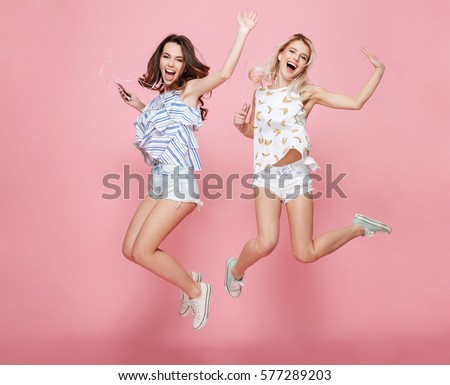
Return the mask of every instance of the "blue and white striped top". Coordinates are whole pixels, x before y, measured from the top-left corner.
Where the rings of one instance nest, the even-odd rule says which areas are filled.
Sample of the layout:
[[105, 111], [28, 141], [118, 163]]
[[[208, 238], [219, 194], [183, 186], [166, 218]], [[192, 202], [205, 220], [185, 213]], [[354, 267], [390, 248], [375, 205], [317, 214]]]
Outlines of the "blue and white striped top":
[[179, 97], [179, 91], [174, 90], [159, 95], [150, 102], [142, 111], [137, 118], [135, 123], [136, 131], [136, 139], [135, 146], [143, 153], [146, 164], [152, 165], [154, 160], [158, 160], [161, 163], [193, 168], [195, 170], [201, 170], [201, 165], [198, 150], [198, 144], [194, 133], [202, 124], [202, 120], [200, 107], [193, 108], [183, 103]]

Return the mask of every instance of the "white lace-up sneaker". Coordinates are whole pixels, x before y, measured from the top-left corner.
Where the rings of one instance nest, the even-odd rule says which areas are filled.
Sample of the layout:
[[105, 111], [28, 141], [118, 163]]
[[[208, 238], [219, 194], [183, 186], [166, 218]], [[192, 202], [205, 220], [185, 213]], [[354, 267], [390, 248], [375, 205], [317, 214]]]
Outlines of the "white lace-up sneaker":
[[[185, 317], [189, 315], [191, 310], [189, 297], [188, 296], [184, 291], [181, 291], [181, 303], [179, 309], [179, 315], [183, 317]], [[191, 272], [191, 275], [194, 281], [198, 283], [202, 281], [202, 276], [200, 273], [196, 272]]]
[[374, 236], [378, 232], [383, 232], [389, 234], [393, 231], [392, 227], [388, 225], [358, 213], [354, 215], [353, 224], [361, 226], [364, 228], [365, 232], [364, 237], [370, 237]]
[[204, 282], [200, 282], [199, 284], [201, 288], [201, 293], [198, 298], [190, 299], [190, 305], [192, 309], [194, 317], [193, 320], [193, 327], [195, 330], [199, 330], [205, 326], [207, 322], [209, 315], [210, 300], [211, 292], [211, 288], [210, 284]]
[[237, 259], [233, 257], [228, 259], [226, 263], [225, 282], [225, 287], [228, 294], [234, 298], [236, 298], [241, 294], [242, 288], [244, 285], [243, 278], [240, 279], [242, 280], [236, 280], [232, 274], [231, 270], [232, 270], [233, 266], [237, 263]]

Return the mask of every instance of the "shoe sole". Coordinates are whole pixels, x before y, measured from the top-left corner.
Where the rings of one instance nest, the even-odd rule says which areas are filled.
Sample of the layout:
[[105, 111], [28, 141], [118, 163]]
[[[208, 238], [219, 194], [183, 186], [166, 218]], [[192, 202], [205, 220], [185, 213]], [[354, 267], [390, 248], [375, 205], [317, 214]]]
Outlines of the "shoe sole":
[[365, 216], [361, 214], [355, 214], [355, 218], [356, 218], [371, 225], [377, 226], [384, 229], [385, 230], [390, 234], [393, 230], [391, 226], [388, 225], [375, 220], [371, 218]]
[[240, 293], [236, 296], [233, 295], [229, 290], [227, 285], [229, 274], [231, 274], [231, 269], [228, 268], [230, 263], [235, 260], [235, 258], [231, 258], [227, 260], [226, 267], [226, 271], [224, 285], [227, 292], [232, 298], [236, 298], [239, 297]]
[[206, 324], [208, 320], [209, 314], [210, 302], [211, 290], [211, 286], [209, 283], [205, 283], [207, 291], [206, 294], [206, 310], [203, 318], [201, 322], [197, 328], [194, 327], [194, 330], [199, 330], [203, 328]]
[[[194, 281], [198, 283], [202, 281], [202, 277], [201, 273], [195, 272], [192, 273], [196, 273], [197, 277], [195, 279], [194, 277], [191, 273], [191, 275], [194, 280]], [[190, 307], [188, 307], [182, 314], [179, 310], [179, 314], [181, 317], [185, 317], [189, 315], [190, 313]], [[183, 291], [181, 294], [181, 299], [180, 297], [181, 301], [183, 296]]]

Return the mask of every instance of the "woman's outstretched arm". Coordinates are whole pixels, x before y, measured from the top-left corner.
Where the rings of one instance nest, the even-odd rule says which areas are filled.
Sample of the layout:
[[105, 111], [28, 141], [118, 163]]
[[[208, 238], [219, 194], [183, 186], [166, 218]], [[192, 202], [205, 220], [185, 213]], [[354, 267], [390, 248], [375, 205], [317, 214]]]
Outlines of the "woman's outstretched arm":
[[308, 102], [322, 105], [333, 108], [357, 110], [362, 108], [363, 106], [372, 95], [380, 82], [385, 69], [383, 62], [369, 50], [365, 47], [361, 49], [367, 57], [374, 67], [374, 71], [365, 85], [360, 90], [355, 96], [349, 96], [331, 92], [319, 87], [313, 88], [310, 95]]
[[239, 28], [231, 49], [220, 71], [214, 72], [203, 78], [191, 80], [187, 83], [186, 88], [183, 93], [183, 99], [190, 98], [197, 98], [211, 91], [223, 83], [231, 77], [238, 62], [246, 39], [249, 33], [257, 23], [258, 20], [255, 12], [240, 12], [238, 16], [238, 22]]

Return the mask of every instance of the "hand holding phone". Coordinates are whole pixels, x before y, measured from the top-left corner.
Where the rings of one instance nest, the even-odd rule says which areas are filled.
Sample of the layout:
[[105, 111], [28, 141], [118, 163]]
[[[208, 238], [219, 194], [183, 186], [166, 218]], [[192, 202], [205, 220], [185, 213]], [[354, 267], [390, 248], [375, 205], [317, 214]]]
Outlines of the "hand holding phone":
[[127, 101], [131, 101], [132, 100], [131, 96], [124, 88], [121, 84], [114, 80], [114, 84], [115, 83], [117, 87], [119, 92], [123, 98]]

